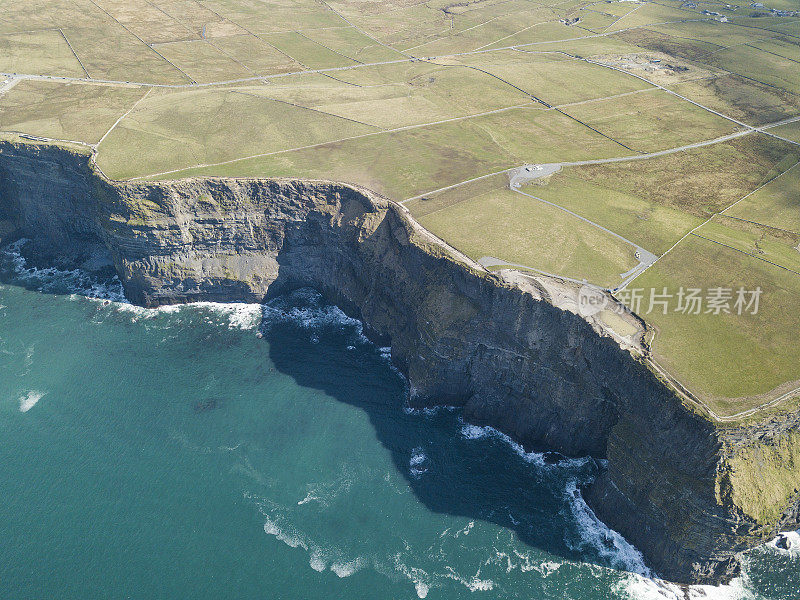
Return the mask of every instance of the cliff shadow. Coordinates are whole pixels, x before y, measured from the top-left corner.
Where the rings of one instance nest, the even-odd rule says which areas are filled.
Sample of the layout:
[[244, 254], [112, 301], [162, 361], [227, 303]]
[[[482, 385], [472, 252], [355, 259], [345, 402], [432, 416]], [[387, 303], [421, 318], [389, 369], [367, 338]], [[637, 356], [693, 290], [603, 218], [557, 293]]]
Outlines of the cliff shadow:
[[292, 377], [298, 385], [315, 389], [366, 412], [381, 444], [390, 452], [395, 468], [402, 474], [417, 499], [431, 511], [494, 523], [512, 531], [527, 545], [562, 558], [624, 569], [624, 564], [615, 564], [615, 554], [624, 554], [615, 544], [616, 534], [605, 529], [585, 507], [576, 490], [597, 475], [597, 464], [591, 459], [559, 459], [554, 455], [526, 453], [520, 447], [493, 431], [463, 423], [460, 409], [410, 410], [405, 404], [407, 387], [401, 375], [389, 365], [385, 352], [366, 341], [356, 323], [330, 304], [317, 312], [304, 306], [297, 310], [288, 299], [298, 292], [269, 302], [268, 307], [277, 301], [283, 308], [276, 313], [267, 307], [261, 333], [269, 346], [268, 355], [277, 370]]

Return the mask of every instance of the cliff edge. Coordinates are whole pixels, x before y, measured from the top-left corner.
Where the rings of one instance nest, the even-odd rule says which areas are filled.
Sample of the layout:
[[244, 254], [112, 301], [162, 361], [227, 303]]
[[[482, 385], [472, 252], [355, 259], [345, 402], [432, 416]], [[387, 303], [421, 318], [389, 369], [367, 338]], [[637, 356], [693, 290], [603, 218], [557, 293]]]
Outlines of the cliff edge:
[[100, 254], [114, 264], [130, 301], [147, 306], [194, 301], [257, 301], [299, 287], [313, 287], [364, 322], [377, 334], [391, 339], [392, 359], [409, 380], [412, 405], [449, 404], [463, 406], [467, 420], [496, 427], [527, 446], [608, 459], [608, 467], [584, 494], [599, 517], [640, 549], [659, 576], [681, 583], [719, 583], [738, 573], [737, 553], [800, 524], [800, 410], [777, 412], [736, 426], [716, 423], [672, 389], [647, 365], [647, 350], [636, 336], [622, 339], [595, 319], [582, 317], [569, 302], [578, 289], [561, 281], [490, 273], [419, 227], [403, 208], [364, 189], [332, 183], [285, 180], [199, 179], [154, 183], [113, 183], [94, 172], [88, 155], [53, 146], [0, 142], [0, 238], [28, 237], [41, 257], [69, 257], [77, 261]]

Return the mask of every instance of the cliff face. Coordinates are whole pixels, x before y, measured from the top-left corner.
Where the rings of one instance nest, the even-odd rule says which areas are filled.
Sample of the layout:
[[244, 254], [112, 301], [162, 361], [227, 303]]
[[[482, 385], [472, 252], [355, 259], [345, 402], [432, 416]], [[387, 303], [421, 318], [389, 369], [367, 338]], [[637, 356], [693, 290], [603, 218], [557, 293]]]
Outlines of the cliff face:
[[[93, 173], [87, 157], [51, 147], [0, 145], [0, 225], [32, 239], [42, 256], [105, 254], [113, 262], [131, 301], [148, 306], [197, 300], [257, 301], [295, 287], [312, 286], [366, 323], [376, 333], [391, 339], [393, 361], [407, 374], [414, 404], [448, 403], [463, 406], [467, 420], [496, 427], [526, 445], [608, 458], [608, 468], [585, 494], [599, 517], [639, 547], [659, 575], [678, 582], [719, 582], [737, 573], [735, 553], [765, 540], [779, 528], [797, 527], [800, 439], [790, 431], [800, 418], [797, 413], [740, 429], [722, 430], [690, 409], [640, 360], [587, 320], [554, 304], [553, 295], [574, 293], [565, 283], [512, 283], [484, 271], [425, 232], [401, 208], [364, 190], [325, 182], [197, 179], [153, 184], [111, 184]], [[753, 459], [770, 464], [767, 479], [750, 469]]]

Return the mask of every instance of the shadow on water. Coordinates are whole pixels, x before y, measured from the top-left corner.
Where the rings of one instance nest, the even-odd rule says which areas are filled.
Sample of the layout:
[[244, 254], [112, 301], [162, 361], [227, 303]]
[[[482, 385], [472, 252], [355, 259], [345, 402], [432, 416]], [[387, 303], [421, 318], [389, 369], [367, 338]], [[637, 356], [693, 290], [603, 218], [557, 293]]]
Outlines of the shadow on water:
[[324, 306], [320, 296], [309, 290], [302, 290], [273, 300], [266, 305], [262, 333], [269, 346], [269, 357], [279, 371], [292, 377], [298, 385], [319, 390], [340, 401], [359, 408], [367, 413], [379, 440], [390, 451], [394, 463], [419, 501], [432, 511], [490, 522], [513, 531], [526, 544], [560, 557], [625, 569], [626, 565], [613, 563], [618, 552], [610, 533], [595, 532], [595, 543], [587, 542], [582, 536], [594, 517], [587, 513], [575, 515], [575, 505], [586, 506], [570, 496], [572, 490], [591, 481], [599, 468], [592, 459], [574, 459], [550, 462], [540, 454], [521, 455], [523, 451], [486, 430], [464, 424], [457, 409], [413, 411], [405, 407], [405, 381], [389, 365], [385, 355], [360, 334], [360, 324], [345, 317], [336, 307]]
[[[434, 512], [490, 522], [515, 532], [523, 543], [563, 558], [630, 570], [630, 563], [620, 560], [619, 538], [599, 525], [580, 500], [571, 496], [577, 488], [590, 482], [597, 473], [597, 464], [589, 458], [548, 462], [545, 454], [526, 454], [498, 436], [462, 423], [459, 410], [410, 411], [405, 405], [406, 389], [403, 377], [390, 367], [386, 356], [361, 334], [361, 325], [324, 301], [321, 295], [306, 289], [277, 297], [265, 305], [261, 330], [276, 369], [294, 379], [298, 385], [318, 390], [366, 412], [380, 442], [390, 451], [394, 463], [419, 501]], [[4, 247], [0, 256], [0, 281], [49, 294], [77, 294], [125, 302], [122, 287], [112, 269], [102, 264], [99, 272], [35, 264], [24, 257], [22, 243]], [[194, 408], [197, 413], [215, 409], [217, 399], [200, 402]], [[593, 529], [590, 541], [584, 537], [588, 528]]]

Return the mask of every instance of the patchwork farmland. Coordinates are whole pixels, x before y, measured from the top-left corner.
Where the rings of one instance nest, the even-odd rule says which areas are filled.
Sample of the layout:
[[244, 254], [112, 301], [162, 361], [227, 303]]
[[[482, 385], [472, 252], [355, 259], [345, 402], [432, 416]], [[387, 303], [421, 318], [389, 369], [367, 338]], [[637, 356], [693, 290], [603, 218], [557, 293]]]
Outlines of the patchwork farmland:
[[[103, 175], [113, 180], [160, 180], [199, 176], [311, 178], [363, 185], [402, 205], [428, 230], [488, 268], [547, 274], [610, 290], [651, 326], [653, 357], [667, 374], [724, 419], [783, 398], [790, 405], [800, 384], [800, 350], [795, 342], [800, 285], [800, 19], [788, 0], [758, 9], [715, 2], [503, 0], [428, 3], [294, 0], [271, 2], [268, 11], [256, 0], [30, 0], [7, 6], [0, 19], [0, 135], [10, 140], [34, 139], [84, 148]], [[732, 290], [724, 310], [681, 311], [651, 303], [654, 289], [675, 299], [681, 289]], [[760, 290], [758, 310], [737, 311], [736, 290]], [[520, 168], [542, 169], [548, 173], [512, 186], [511, 174]]]

